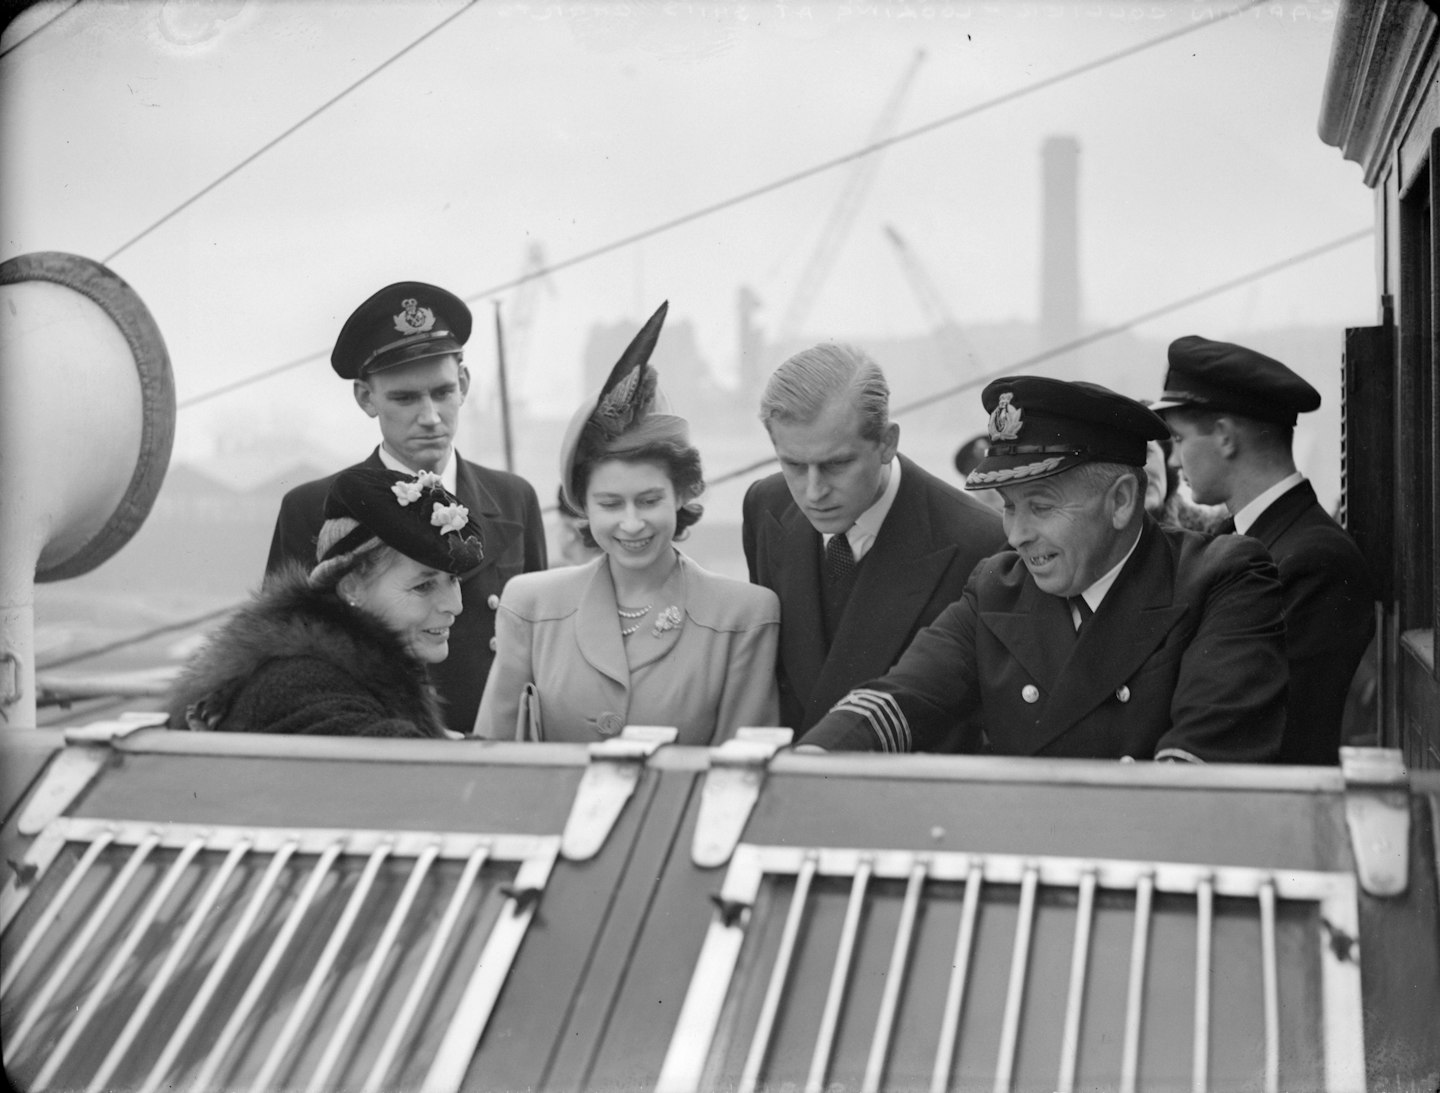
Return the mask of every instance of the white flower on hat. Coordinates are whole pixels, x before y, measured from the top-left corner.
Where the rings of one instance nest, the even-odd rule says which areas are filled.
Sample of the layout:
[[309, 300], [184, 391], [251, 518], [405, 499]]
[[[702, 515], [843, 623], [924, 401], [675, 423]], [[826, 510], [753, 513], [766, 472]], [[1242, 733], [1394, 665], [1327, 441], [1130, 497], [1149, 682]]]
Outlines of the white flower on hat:
[[418, 471], [413, 480], [397, 482], [391, 488], [396, 497], [399, 504], [403, 507], [420, 499], [424, 490], [443, 488], [443, 481], [440, 475], [431, 471]]
[[468, 520], [468, 508], [461, 504], [443, 504], [437, 501], [432, 508], [431, 524], [441, 529], [441, 535], [452, 532], [460, 532], [465, 526]]
[[391, 488], [401, 506], [407, 506], [420, 498], [422, 491], [421, 484], [417, 481], [401, 481], [393, 484]]

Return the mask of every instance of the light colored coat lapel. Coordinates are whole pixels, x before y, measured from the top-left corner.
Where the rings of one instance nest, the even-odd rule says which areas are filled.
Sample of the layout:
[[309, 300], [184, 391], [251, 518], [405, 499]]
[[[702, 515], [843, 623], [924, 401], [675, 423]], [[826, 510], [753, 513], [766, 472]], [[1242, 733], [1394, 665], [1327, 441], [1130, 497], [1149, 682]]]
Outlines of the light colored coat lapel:
[[616, 613], [616, 599], [607, 558], [603, 556], [591, 563], [593, 570], [582, 594], [576, 616], [575, 633], [579, 656], [596, 671], [618, 685], [622, 692], [628, 692], [630, 673]]

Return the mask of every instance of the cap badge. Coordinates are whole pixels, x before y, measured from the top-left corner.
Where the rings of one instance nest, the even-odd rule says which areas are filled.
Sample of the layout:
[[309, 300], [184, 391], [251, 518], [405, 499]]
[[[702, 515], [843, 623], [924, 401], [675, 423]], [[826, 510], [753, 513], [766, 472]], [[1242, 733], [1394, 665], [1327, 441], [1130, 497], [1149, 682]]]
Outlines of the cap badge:
[[1012, 404], [1013, 392], [1004, 392], [999, 397], [998, 404], [990, 416], [988, 425], [989, 437], [992, 442], [1014, 440], [1018, 438], [1022, 425], [1022, 409]]
[[407, 298], [401, 302], [404, 310], [394, 316], [394, 328], [402, 334], [408, 335], [429, 332], [435, 324], [435, 317], [432, 309], [428, 307], [421, 307], [415, 298]]

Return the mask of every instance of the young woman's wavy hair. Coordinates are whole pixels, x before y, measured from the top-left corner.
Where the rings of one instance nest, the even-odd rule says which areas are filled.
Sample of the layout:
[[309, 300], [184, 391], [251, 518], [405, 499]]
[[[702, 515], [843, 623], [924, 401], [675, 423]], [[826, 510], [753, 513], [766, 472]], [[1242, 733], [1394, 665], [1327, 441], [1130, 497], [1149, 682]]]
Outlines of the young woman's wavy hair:
[[[604, 462], [615, 460], [627, 463], [649, 463], [661, 467], [665, 471], [680, 502], [676, 518], [675, 540], [683, 539], [705, 511], [697, 499], [704, 489], [703, 470], [699, 452], [695, 447], [675, 440], [652, 440], [633, 447], [585, 453], [577, 463], [574, 480], [577, 497], [584, 499], [588, 490], [588, 484], [595, 467]], [[578, 526], [581, 537], [586, 546], [593, 549], [598, 547], [583, 514], [571, 512], [580, 522]]]

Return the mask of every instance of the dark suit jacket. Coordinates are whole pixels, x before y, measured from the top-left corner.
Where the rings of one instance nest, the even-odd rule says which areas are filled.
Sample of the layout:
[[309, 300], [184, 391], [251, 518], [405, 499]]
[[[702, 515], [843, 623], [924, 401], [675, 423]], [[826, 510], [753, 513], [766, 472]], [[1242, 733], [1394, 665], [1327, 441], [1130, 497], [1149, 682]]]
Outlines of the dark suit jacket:
[[[445, 705], [445, 721], [450, 730], [470, 734], [494, 654], [495, 616], [501, 590], [510, 576], [547, 567], [545, 533], [535, 490], [523, 479], [510, 473], [489, 469], [460, 458], [457, 453], [457, 496], [482, 531], [484, 558], [481, 568], [462, 583], [463, 610], [452, 627], [447, 660], [429, 669]], [[267, 577], [292, 559], [314, 566], [317, 535], [322, 524], [323, 502], [335, 474], [294, 487], [283, 497], [266, 566]], [[360, 466], [384, 468], [376, 449]]]
[[1065, 599], [1042, 592], [1013, 550], [990, 558], [978, 566], [962, 598], [921, 633], [890, 673], [847, 696], [802, 739], [832, 749], [928, 750], [960, 717], [979, 709], [986, 738], [970, 740], [966, 749], [1010, 755], [1091, 758], [1186, 758], [1207, 761], [1266, 761], [1277, 757], [1284, 725], [1287, 675], [1281, 593], [1276, 568], [1259, 543], [1242, 536], [1211, 536], [1157, 525], [1146, 516], [1141, 540], [1082, 634], [1077, 637]]
[[903, 467], [898, 495], [861, 567], [841, 624], [827, 655], [820, 592], [821, 537], [794, 502], [781, 473], [751, 484], [743, 504], [743, 540], [751, 581], [774, 590], [781, 603], [781, 629], [778, 674], [782, 724], [799, 732], [809, 728], [848, 690], [889, 670], [917, 633], [961, 594], [975, 563], [1006, 546], [999, 516], [993, 511], [899, 455]]
[[1337, 764], [1344, 708], [1351, 680], [1375, 630], [1374, 594], [1364, 559], [1352, 538], [1322, 509], [1308, 480], [1292, 488], [1265, 509], [1246, 533], [1266, 546], [1278, 568], [1284, 597], [1290, 682], [1287, 727], [1280, 754], [1281, 762], [1327, 765]]

